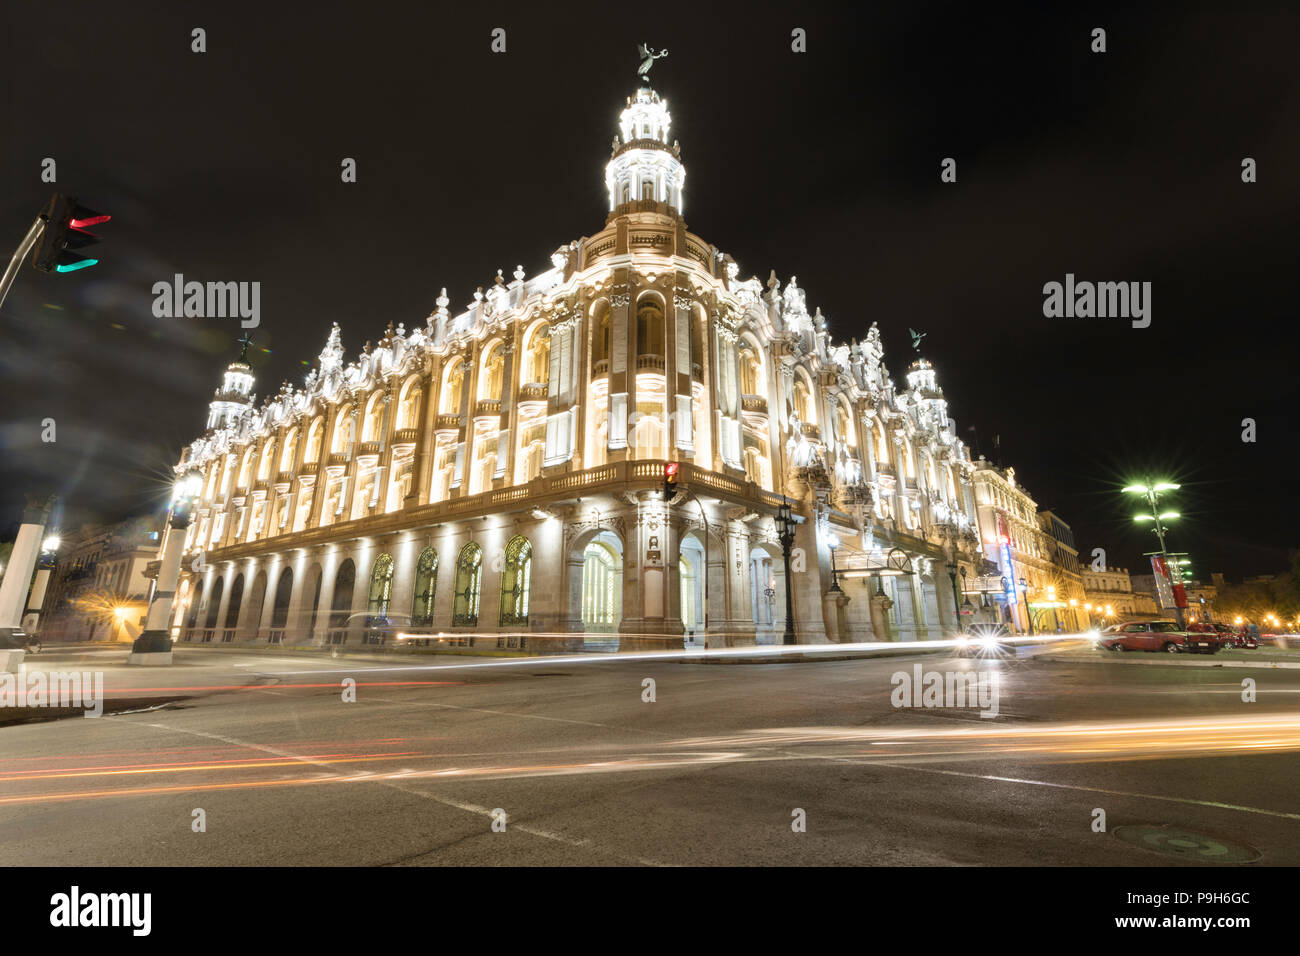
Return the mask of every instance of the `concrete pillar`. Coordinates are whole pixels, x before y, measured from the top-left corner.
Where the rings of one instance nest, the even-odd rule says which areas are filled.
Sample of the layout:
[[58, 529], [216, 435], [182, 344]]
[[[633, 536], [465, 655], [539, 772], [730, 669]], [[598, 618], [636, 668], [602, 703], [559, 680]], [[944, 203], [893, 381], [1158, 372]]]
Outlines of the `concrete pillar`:
[[186, 532], [190, 517], [188, 508], [173, 508], [169, 519], [158, 576], [146, 617], [146, 628], [135, 641], [127, 660], [128, 665], [154, 666], [172, 664], [172, 642], [169, 623], [183, 555]]
[[52, 496], [44, 502], [29, 496], [18, 535], [14, 543], [0, 588], [0, 672], [19, 673], [24, 655], [25, 636], [21, 628], [21, 620], [33, 571], [39, 557], [46, 526], [54, 501]]

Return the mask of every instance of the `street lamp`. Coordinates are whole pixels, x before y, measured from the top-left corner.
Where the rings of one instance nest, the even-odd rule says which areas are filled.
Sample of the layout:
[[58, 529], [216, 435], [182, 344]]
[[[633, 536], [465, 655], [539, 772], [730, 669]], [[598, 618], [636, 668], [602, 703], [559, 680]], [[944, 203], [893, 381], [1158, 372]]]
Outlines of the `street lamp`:
[[841, 594], [842, 590], [838, 584], [835, 556], [840, 543], [838, 537], [831, 532], [827, 537], [831, 560], [833, 582], [828, 592]]
[[[1160, 512], [1158, 508], [1160, 492], [1176, 490], [1180, 488], [1179, 484], [1168, 482], [1153, 483], [1129, 485], [1121, 490], [1125, 493], [1141, 494], [1150, 505], [1150, 514], [1135, 515], [1134, 520], [1139, 522], [1154, 521], [1154, 529], [1159, 541], [1161, 556], [1167, 570], [1169, 557], [1165, 540], [1165, 522], [1179, 518], [1181, 514], [1172, 511]], [[1185, 624], [1184, 609], [1178, 606], [1175, 600], [1175, 612], [1177, 624], [1181, 630]]]
[[791, 553], [794, 540], [796, 527], [787, 498], [783, 495], [782, 503], [777, 509], [776, 522], [778, 533], [778, 539], [782, 547], [785, 577], [785, 595], [786, 611], [783, 644], [792, 645], [797, 643], [793, 620], [793, 584], [791, 576]]
[[1029, 636], [1034, 636], [1034, 631], [1032, 617], [1032, 612], [1029, 604], [1028, 593], [1028, 585], [1025, 578], [1021, 576], [1019, 583], [1024, 600], [1026, 610], [1027, 632]]
[[170, 664], [172, 648], [170, 621], [174, 596], [185, 546], [186, 530], [190, 522], [192, 511], [202, 492], [202, 479], [198, 472], [190, 472], [175, 482], [171, 504], [172, 508], [163, 545], [158, 574], [146, 613], [145, 628], [133, 643], [132, 651], [127, 660], [127, 664]]

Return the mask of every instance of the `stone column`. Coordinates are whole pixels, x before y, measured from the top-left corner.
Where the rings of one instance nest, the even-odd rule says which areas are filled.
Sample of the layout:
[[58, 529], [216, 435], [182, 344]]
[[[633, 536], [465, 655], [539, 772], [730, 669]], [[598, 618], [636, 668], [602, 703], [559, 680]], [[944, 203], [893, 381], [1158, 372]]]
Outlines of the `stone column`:
[[39, 557], [46, 526], [54, 501], [53, 496], [43, 502], [29, 496], [18, 535], [13, 546], [0, 588], [0, 672], [19, 673], [24, 655], [25, 636], [21, 627], [21, 620], [33, 572]]
[[173, 599], [179, 576], [180, 565], [183, 557], [186, 529], [189, 522], [189, 510], [183, 507], [174, 507], [169, 519], [156, 586], [149, 605], [145, 629], [135, 641], [127, 660], [128, 665], [156, 666], [172, 664], [172, 642], [168, 623], [171, 617]]

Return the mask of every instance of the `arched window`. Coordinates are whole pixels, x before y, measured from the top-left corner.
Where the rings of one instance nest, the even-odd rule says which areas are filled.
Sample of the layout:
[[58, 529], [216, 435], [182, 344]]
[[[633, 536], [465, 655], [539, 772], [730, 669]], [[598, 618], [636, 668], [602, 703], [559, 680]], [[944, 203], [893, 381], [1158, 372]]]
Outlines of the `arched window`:
[[793, 404], [795, 413], [803, 423], [812, 423], [813, 419], [810, 417], [811, 405], [809, 398], [809, 390], [801, 378], [796, 377], [793, 390]]
[[739, 350], [740, 389], [743, 395], [761, 395], [759, 383], [759, 370], [760, 366], [754, 348], [746, 341]]
[[481, 583], [482, 561], [482, 550], [477, 544], [470, 542], [461, 549], [457, 563], [455, 592], [453, 614], [453, 625], [476, 625], [478, 621]]
[[550, 328], [544, 324], [535, 328], [530, 337], [526, 353], [528, 364], [524, 377], [524, 384], [545, 384], [549, 382], [550, 360]]
[[851, 448], [856, 448], [856, 435], [848, 409], [841, 403], [836, 403], [837, 438]]
[[279, 472], [289, 472], [293, 469], [298, 443], [299, 431], [295, 428], [289, 432], [284, 444], [279, 467]]
[[348, 453], [354, 440], [354, 432], [355, 428], [351, 407], [347, 406], [339, 410], [336, 420], [330, 451], [335, 454]]
[[431, 626], [433, 622], [434, 603], [436, 594], [436, 581], [438, 562], [437, 551], [432, 547], [428, 547], [420, 554], [417, 564], [412, 614], [412, 626]]
[[608, 363], [611, 356], [611, 310], [608, 300], [602, 298], [592, 308], [592, 356], [593, 366], [603, 362]]
[[372, 617], [387, 618], [392, 594], [394, 568], [392, 556], [383, 552], [375, 560], [372, 570], [368, 603], [368, 612]]
[[504, 360], [504, 349], [502, 343], [498, 342], [485, 353], [479, 377], [479, 400], [499, 400], [502, 396]]
[[399, 400], [397, 429], [403, 429], [414, 428], [418, 427], [422, 392], [418, 379], [413, 377], [406, 384], [401, 391]]
[[637, 315], [637, 355], [653, 355], [662, 356], [664, 352], [664, 325], [662, 309], [654, 299], [646, 297], [638, 302]]
[[323, 438], [324, 422], [322, 417], [317, 417], [312, 423], [308, 432], [308, 437], [304, 460], [304, 464], [315, 464], [319, 462]]
[[461, 395], [464, 377], [462, 362], [459, 356], [452, 356], [448, 360], [439, 401], [439, 414], [459, 414], [461, 410]]
[[237, 487], [244, 488], [248, 487], [251, 474], [251, 468], [253, 457], [253, 449], [249, 448], [245, 453], [242, 460], [238, 477]]
[[381, 437], [383, 409], [382, 392], [376, 392], [368, 401], [365, 412], [362, 431], [362, 442], [378, 442]]
[[527, 538], [517, 535], [508, 542], [505, 553], [505, 565], [501, 580], [501, 590], [499, 626], [524, 626], [528, 625], [532, 548]]
[[268, 439], [263, 448], [259, 463], [258, 472], [258, 481], [270, 478], [274, 457], [275, 447], [275, 443], [273, 439]]

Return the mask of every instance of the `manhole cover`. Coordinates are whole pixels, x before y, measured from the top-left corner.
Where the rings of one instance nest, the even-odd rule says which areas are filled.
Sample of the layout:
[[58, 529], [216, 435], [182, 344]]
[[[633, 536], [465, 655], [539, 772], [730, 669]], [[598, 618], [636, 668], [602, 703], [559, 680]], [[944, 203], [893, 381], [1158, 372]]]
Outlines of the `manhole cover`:
[[1145, 849], [1171, 856], [1181, 857], [1204, 863], [1248, 863], [1257, 861], [1262, 855], [1260, 851], [1250, 846], [1170, 826], [1127, 825], [1114, 828], [1114, 835], [1120, 839]]

